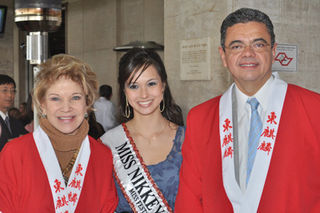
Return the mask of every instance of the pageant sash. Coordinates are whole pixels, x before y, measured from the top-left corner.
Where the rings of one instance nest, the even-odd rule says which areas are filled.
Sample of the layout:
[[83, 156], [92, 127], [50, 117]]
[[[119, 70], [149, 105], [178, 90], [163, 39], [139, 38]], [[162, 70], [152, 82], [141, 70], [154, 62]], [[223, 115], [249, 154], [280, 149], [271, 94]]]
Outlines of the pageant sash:
[[138, 152], [132, 138], [129, 135], [126, 125], [122, 124], [111, 130], [101, 137], [102, 142], [111, 148], [113, 156], [113, 161], [115, 176], [122, 190], [122, 191], [134, 212], [145, 213], [168, 212], [172, 212], [172, 211], [160, 190], [158, 188], [151, 176], [139, 153]]
[[33, 135], [40, 157], [46, 171], [54, 202], [55, 210], [56, 213], [70, 213], [75, 212], [81, 193], [83, 186], [84, 180], [89, 159], [90, 155], [90, 146], [88, 136], [83, 141], [76, 160], [69, 178], [68, 184], [66, 185], [57, 159], [54, 150], [50, 141], [46, 133], [39, 127], [34, 131]]
[[268, 100], [269, 105], [266, 111], [266, 118], [263, 123], [263, 127], [258, 146], [257, 152], [250, 179], [247, 185], [246, 191], [242, 192], [235, 178], [234, 151], [234, 146], [233, 142], [234, 136], [234, 127], [232, 115], [232, 89], [236, 84], [232, 84], [228, 90], [221, 97], [219, 105], [219, 114], [220, 120], [219, 125], [222, 160], [223, 176], [224, 187], [229, 199], [233, 206], [234, 212], [247, 212], [245, 213], [257, 212], [264, 185], [268, 171], [275, 143], [284, 101], [287, 89], [287, 83], [279, 79], [275, 78], [272, 83], [271, 88], [271, 96]]

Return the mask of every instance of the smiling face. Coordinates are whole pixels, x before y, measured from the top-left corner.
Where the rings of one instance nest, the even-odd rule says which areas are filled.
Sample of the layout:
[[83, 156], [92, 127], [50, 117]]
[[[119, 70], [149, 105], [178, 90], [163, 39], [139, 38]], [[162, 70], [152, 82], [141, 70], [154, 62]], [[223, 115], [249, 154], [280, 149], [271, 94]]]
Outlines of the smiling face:
[[[223, 64], [231, 73], [236, 84], [241, 91], [248, 95], [252, 95], [260, 89], [269, 78], [272, 72], [272, 65], [275, 56], [276, 44], [271, 48], [271, 37], [267, 30], [265, 24], [257, 22], [249, 22], [245, 23], [238, 23], [227, 29], [226, 33], [225, 48], [226, 46], [225, 52], [220, 46], [219, 51]], [[234, 50], [234, 48], [238, 48], [237, 44], [243, 45], [239, 47], [243, 51]], [[264, 44], [266, 45], [261, 49], [256, 45]]]
[[15, 88], [13, 84], [3, 84], [1, 85], [0, 86], [0, 111], [6, 113], [8, 110], [13, 104], [15, 96]]
[[84, 92], [81, 86], [77, 83], [69, 79], [62, 77], [54, 83], [49, 88], [46, 93], [41, 104], [41, 109], [43, 114], [46, 114], [48, 120], [56, 129], [65, 134], [75, 134], [77, 129], [83, 121], [86, 111], [87, 113], [86, 97]]
[[134, 116], [145, 115], [149, 115], [155, 113], [161, 114], [160, 111], [159, 105], [163, 98], [163, 94], [165, 86], [162, 82], [160, 77], [155, 67], [151, 65], [140, 75], [141, 69], [137, 72], [136, 72], [134, 77], [131, 82], [131, 84], [128, 80], [125, 84], [125, 94], [129, 103], [132, 107], [134, 112]]

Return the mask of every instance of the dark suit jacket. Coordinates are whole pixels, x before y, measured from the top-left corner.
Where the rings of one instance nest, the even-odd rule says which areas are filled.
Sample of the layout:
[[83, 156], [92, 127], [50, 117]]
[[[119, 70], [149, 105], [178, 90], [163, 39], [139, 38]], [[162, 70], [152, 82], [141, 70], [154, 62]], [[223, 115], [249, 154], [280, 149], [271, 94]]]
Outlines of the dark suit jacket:
[[12, 131], [12, 135], [10, 132], [7, 126], [1, 116], [0, 117], [0, 124], [2, 128], [1, 134], [0, 137], [0, 152], [4, 146], [8, 141], [10, 139], [18, 137], [21, 135], [28, 133], [20, 121], [9, 116], [9, 120], [11, 129]]

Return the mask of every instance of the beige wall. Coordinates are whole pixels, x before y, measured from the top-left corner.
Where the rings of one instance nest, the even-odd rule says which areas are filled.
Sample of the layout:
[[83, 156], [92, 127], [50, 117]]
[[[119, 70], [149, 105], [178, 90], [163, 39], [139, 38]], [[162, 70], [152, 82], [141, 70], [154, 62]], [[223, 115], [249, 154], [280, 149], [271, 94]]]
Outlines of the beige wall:
[[79, 0], [69, 0], [67, 14], [67, 52], [81, 58], [92, 66], [98, 77], [100, 84], [108, 84], [112, 86], [114, 95], [112, 99], [114, 103], [117, 103], [118, 90], [117, 79], [117, 72], [119, 59], [123, 53], [113, 51], [113, 48], [118, 45], [125, 44], [131, 41], [140, 40], [146, 41], [151, 40], [163, 44], [163, 0], [97, 0], [93, 1]]
[[19, 61], [20, 54], [19, 56], [19, 44], [18, 40], [19, 34], [18, 29], [14, 22], [14, 7], [13, 0], [0, 0], [0, 5], [4, 5], [8, 6], [5, 29], [5, 33], [0, 37], [0, 73], [8, 75], [14, 79], [17, 85], [17, 93], [15, 97], [15, 104], [16, 108], [20, 102], [25, 101], [25, 84], [23, 79], [25, 75], [23, 69], [21, 74], [19, 71], [20, 66]]
[[[320, 83], [319, 85], [320, 74], [319, 70], [320, 42], [319, 36], [320, 32], [320, 1], [316, 0], [272, 0], [268, 1], [262, 0], [228, 0], [224, 1], [216, 0], [192, 0], [194, 1], [184, 0], [175, 1], [169, 0], [165, 0], [164, 16], [165, 62], [169, 75], [172, 90], [177, 101], [182, 107], [185, 115], [190, 108], [204, 101], [220, 94], [229, 86], [232, 81], [229, 74], [223, 67], [220, 60], [218, 52], [218, 48], [220, 40], [220, 35], [219, 31], [222, 20], [231, 12], [241, 7], [250, 7], [262, 10], [268, 14], [274, 23], [276, 36], [276, 40], [278, 43], [298, 45], [298, 71], [295, 73], [280, 73], [280, 77], [288, 82], [297, 84], [315, 91], [320, 92]], [[202, 37], [210, 37], [212, 42], [211, 45], [211, 81], [181, 81], [179, 77], [180, 69], [179, 59], [180, 55], [179, 42], [186, 39], [204, 38]]]
[[0, 73], [3, 74], [7, 74], [12, 77], [14, 77], [13, 74], [13, 1], [11, 0], [0, 0], [0, 5], [4, 5], [8, 6], [7, 16], [5, 28], [5, 33], [1, 36], [0, 37]]

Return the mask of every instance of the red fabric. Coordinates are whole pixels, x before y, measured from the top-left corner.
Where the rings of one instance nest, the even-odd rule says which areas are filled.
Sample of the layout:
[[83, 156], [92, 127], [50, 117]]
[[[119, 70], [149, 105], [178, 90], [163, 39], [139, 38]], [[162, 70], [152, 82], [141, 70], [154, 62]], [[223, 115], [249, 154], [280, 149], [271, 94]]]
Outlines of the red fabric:
[[[23, 212], [31, 213], [55, 212], [53, 200], [46, 172], [41, 161], [38, 151], [31, 133], [14, 140], [8, 143], [0, 154], [0, 210], [2, 213]], [[110, 213], [114, 211], [118, 202], [116, 191], [112, 175], [112, 158], [111, 151], [105, 146], [90, 138], [90, 144], [91, 152], [88, 165], [83, 187], [76, 210], [77, 213], [97, 212]]]
[[[281, 213], [284, 212], [320, 212], [320, 95], [302, 88], [289, 84], [283, 109], [274, 150], [258, 210], [258, 212], [268, 213], [273, 212]], [[187, 122], [186, 139], [183, 145], [183, 161], [180, 173], [180, 184], [176, 202], [175, 213], [202, 212], [233, 212], [232, 206], [227, 196], [223, 186], [221, 153], [219, 137], [219, 103], [220, 97], [216, 97], [192, 109], [188, 116]]]

